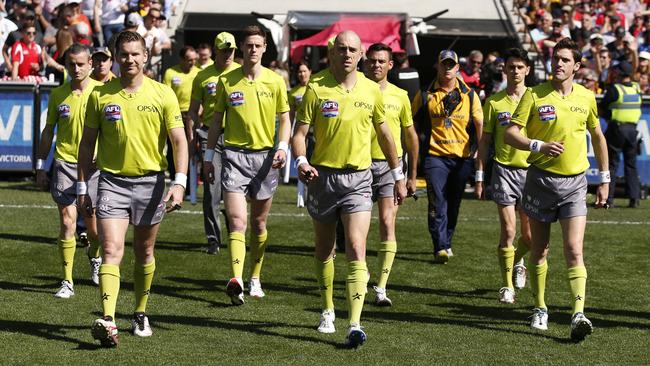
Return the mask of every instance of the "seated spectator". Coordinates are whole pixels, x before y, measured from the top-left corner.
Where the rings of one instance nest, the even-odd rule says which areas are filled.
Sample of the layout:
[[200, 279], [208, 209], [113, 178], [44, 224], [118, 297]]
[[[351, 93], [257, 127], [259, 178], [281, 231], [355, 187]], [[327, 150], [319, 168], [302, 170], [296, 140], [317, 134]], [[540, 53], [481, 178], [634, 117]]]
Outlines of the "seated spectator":
[[613, 61], [623, 61], [627, 60], [630, 49], [634, 48], [634, 52], [636, 53], [635, 48], [631, 44], [631, 37], [626, 37], [627, 33], [625, 29], [621, 25], [615, 29], [615, 37], [614, 41], [606, 44], [606, 46], [610, 53], [610, 55]]
[[643, 32], [643, 37], [638, 49], [639, 52], [647, 51], [650, 52], [650, 30], [645, 30], [647, 31]]
[[576, 82], [595, 93], [596, 94], [602, 94], [602, 89], [599, 88], [598, 81], [598, 75], [594, 70], [586, 68], [581, 68], [576, 74], [575, 82]]
[[34, 41], [36, 36], [36, 29], [34, 25], [25, 25], [22, 30], [23, 37], [11, 47], [11, 58], [13, 63], [12, 74], [12, 80], [18, 80], [31, 75], [38, 76], [41, 69], [42, 53], [42, 48]]
[[641, 74], [638, 81], [641, 92], [645, 95], [650, 95], [650, 84], [649, 80], [650, 76], [647, 74]]
[[596, 70], [596, 59], [598, 56], [600, 51], [604, 46], [602, 37], [599, 33], [595, 33], [590, 36], [589, 44], [588, 49], [584, 51], [582, 56], [583, 60], [583, 65], [593, 70]]
[[640, 76], [644, 74], [650, 74], [650, 52], [646, 51], [641, 51], [643, 52], [639, 52], [638, 59], [638, 64], [635, 75], [634, 76], [634, 80], [640, 80]]
[[639, 38], [646, 29], [644, 18], [638, 15], [633, 18], [633, 21], [631, 26], [630, 26], [628, 30], [631, 35], [636, 38]]
[[75, 24], [72, 28], [72, 32], [74, 36], [74, 42], [87, 46], [92, 46], [92, 39], [90, 35], [90, 29], [84, 22], [80, 22]]
[[605, 11], [597, 16], [596, 21], [596, 25], [603, 27], [606, 27], [608, 21], [607, 17], [612, 17], [610, 16], [616, 15], [620, 20], [620, 25], [627, 29], [625, 15], [621, 12], [617, 10], [618, 0], [606, 0], [605, 5]]
[[621, 19], [617, 16], [610, 16], [610, 21], [606, 24], [609, 26], [601, 28], [601, 33], [603, 37], [605, 44], [607, 44], [614, 41], [616, 37], [616, 30], [620, 28], [625, 29], [621, 24]]
[[[588, 13], [581, 14], [581, 20], [576, 21], [572, 19], [570, 29], [570, 36], [573, 40], [577, 42], [581, 48], [587, 46], [593, 34], [597, 34], [597, 31], [594, 26], [592, 14]], [[602, 37], [600, 37], [601, 41], [602, 44]]]
[[540, 47], [547, 72], [551, 73], [551, 61], [553, 49], [555, 47], [556, 43], [565, 38], [567, 38], [562, 33], [562, 25], [560, 20], [557, 19], [552, 21], [552, 29], [551, 33], [547, 39], [540, 41]]
[[608, 48], [602, 48], [600, 51], [599, 56], [596, 60], [596, 71], [599, 76], [599, 86], [602, 90], [606, 90], [609, 86], [609, 70], [612, 64]]
[[537, 27], [530, 31], [531, 41], [537, 45], [541, 41], [549, 37], [551, 33], [552, 29], [551, 30], [552, 24], [552, 17], [549, 13], [543, 12], [538, 15], [537, 22]]

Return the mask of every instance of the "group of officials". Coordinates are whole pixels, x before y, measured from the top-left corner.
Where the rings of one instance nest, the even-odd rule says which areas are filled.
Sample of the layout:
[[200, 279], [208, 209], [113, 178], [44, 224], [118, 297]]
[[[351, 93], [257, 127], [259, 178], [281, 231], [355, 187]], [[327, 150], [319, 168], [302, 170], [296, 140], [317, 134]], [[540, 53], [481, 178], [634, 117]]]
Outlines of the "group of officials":
[[[364, 73], [356, 71], [364, 53], [360, 38], [352, 31], [343, 31], [328, 45], [329, 67], [305, 80], [303, 93], [288, 93], [282, 77], [260, 64], [266, 48], [266, 33], [258, 26], [248, 26], [239, 43], [226, 31], [214, 38], [215, 63], [199, 72], [194, 66], [198, 53], [189, 45], [181, 50], [181, 65], [167, 71], [166, 86], [144, 76], [143, 69], [148, 57], [143, 37], [128, 30], [117, 35], [114, 51], [121, 75], [103, 84], [90, 78], [91, 52], [83, 46], [74, 46], [66, 53], [66, 66], [72, 79], [53, 92], [36, 166], [40, 183], [46, 183], [42, 165], [51, 145], [54, 126], [58, 128], [51, 192], [61, 215], [59, 244], [65, 276], [57, 297], [74, 296], [73, 277], [75, 202], [87, 220], [91, 248], [88, 253], [99, 287], [104, 315], [92, 324], [92, 336], [107, 348], [119, 344], [114, 312], [120, 285], [120, 267], [128, 225], [134, 225], [134, 281], [135, 307], [130, 329], [137, 337], [153, 335], [145, 310], [155, 269], [154, 244], [164, 213], [180, 208], [187, 180], [188, 152], [200, 145], [205, 185], [204, 208], [205, 233], [212, 252], [217, 252], [222, 239], [218, 216], [221, 196], [225, 207], [232, 274], [225, 291], [235, 306], [244, 304], [244, 263], [247, 241], [250, 248], [249, 296], [265, 297], [260, 278], [268, 236], [266, 221], [279, 180], [279, 170], [287, 163], [290, 144], [300, 179], [307, 187], [306, 207], [312, 218], [315, 235], [315, 267], [322, 303], [318, 332], [335, 333], [333, 293], [335, 247], [337, 220], [343, 223], [348, 269], [346, 284], [349, 319], [346, 344], [355, 348], [367, 340], [360, 319], [370, 275], [366, 264], [366, 244], [373, 202], [378, 202], [380, 215], [379, 276], [374, 287], [376, 305], [391, 306], [385, 289], [397, 249], [395, 222], [398, 206], [415, 191], [416, 161], [423, 161], [429, 199], [429, 227], [436, 263], [448, 263], [464, 186], [475, 162], [476, 195], [482, 198], [490, 147], [495, 147], [490, 179], [501, 225], [498, 254], [503, 281], [498, 300], [513, 304], [516, 288], [524, 288], [527, 271], [522, 259], [529, 251], [530, 281], [535, 300], [531, 327], [546, 331], [548, 315], [544, 297], [551, 222], [560, 221], [573, 305], [571, 339], [580, 340], [592, 332], [591, 322], [583, 315], [587, 274], [582, 257], [587, 208], [587, 162], [586, 133], [590, 132], [601, 176], [595, 204], [600, 208], [607, 203], [610, 179], [606, 142], [600, 128], [594, 95], [572, 81], [581, 64], [578, 46], [567, 38], [557, 43], [553, 55], [553, 80], [528, 89], [523, 82], [531, 67], [526, 51], [511, 48], [506, 55], [507, 89], [487, 100], [482, 111], [479, 97], [458, 77], [458, 57], [451, 49], [439, 53], [436, 81], [416, 95], [412, 110], [407, 93], [386, 81], [392, 65], [392, 50], [384, 44], [375, 44], [365, 50]], [[168, 138], [171, 143], [176, 173], [169, 187], [165, 185], [166, 158], [164, 154]], [[427, 124], [424, 150], [420, 148], [412, 117], [424, 114]], [[232, 62], [238, 44], [243, 54], [241, 66]], [[515, 249], [517, 213], [520, 218], [521, 236]], [[306, 139], [310, 135], [314, 145], [308, 158]], [[251, 228], [246, 240], [249, 204]], [[404, 142], [408, 163], [402, 161]], [[298, 106], [290, 116], [290, 104]]]

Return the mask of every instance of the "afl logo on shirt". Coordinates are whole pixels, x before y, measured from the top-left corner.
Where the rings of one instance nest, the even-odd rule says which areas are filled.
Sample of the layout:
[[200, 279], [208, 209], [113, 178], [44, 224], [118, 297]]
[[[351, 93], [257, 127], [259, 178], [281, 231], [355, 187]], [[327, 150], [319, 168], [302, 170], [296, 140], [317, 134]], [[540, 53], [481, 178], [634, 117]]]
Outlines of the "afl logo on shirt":
[[177, 86], [181, 85], [181, 78], [176, 76], [174, 77], [173, 77], [171, 81], [172, 83], [172, 85]]
[[58, 106], [59, 119], [60, 118], [69, 118], [70, 116], [71, 109], [69, 105], [65, 104], [62, 104]]
[[321, 112], [324, 117], [331, 118], [337, 117], [339, 114], [339, 106], [337, 102], [335, 101], [328, 100], [324, 102], [323, 103], [321, 107]]
[[117, 122], [121, 120], [122, 119], [121, 108], [119, 105], [113, 104], [109, 104], [104, 107], [104, 115], [106, 120], [110, 122]]
[[507, 112], [499, 112], [497, 115], [497, 120], [500, 126], [507, 126], [510, 122], [512, 118], [511, 113], [506, 111]]
[[555, 107], [551, 105], [545, 105], [538, 107], [538, 112], [540, 121], [545, 122], [553, 121], [557, 118], [556, 114]]
[[205, 87], [208, 94], [211, 95], [216, 95], [217, 89], [217, 83], [215, 82], [208, 82]]
[[244, 104], [244, 95], [242, 92], [237, 91], [233, 92], [229, 95], [229, 102], [231, 106], [239, 106]]

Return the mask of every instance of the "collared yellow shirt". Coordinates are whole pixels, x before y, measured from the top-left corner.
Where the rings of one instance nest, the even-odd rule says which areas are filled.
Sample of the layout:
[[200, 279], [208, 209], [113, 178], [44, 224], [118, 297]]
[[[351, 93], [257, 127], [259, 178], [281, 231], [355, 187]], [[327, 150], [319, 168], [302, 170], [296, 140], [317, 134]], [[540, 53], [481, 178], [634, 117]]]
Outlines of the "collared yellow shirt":
[[[495, 153], [494, 160], [504, 165], [519, 168], [527, 168], [529, 165], [527, 159], [530, 153], [526, 151], [519, 150], [509, 145], [505, 144], [503, 138], [505, 130], [510, 124], [514, 112], [519, 102], [510, 98], [505, 90], [493, 95], [487, 99], [483, 108], [484, 119], [483, 132], [492, 134], [493, 136]], [[520, 132], [525, 136], [525, 127]]]

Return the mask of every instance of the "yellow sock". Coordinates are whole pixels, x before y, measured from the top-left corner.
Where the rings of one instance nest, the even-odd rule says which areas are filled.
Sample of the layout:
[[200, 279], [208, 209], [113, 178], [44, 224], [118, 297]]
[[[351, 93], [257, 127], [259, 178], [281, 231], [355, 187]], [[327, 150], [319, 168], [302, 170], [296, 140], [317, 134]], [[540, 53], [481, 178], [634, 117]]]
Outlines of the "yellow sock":
[[101, 246], [98, 239], [93, 237], [89, 235], [88, 237], [89, 245], [88, 252], [88, 256], [92, 258], [96, 258], [100, 256], [100, 252]]
[[379, 271], [380, 275], [377, 283], [377, 287], [385, 289], [387, 284], [388, 279], [390, 274], [396, 253], [397, 247], [396, 241], [382, 241], [380, 245], [378, 253]]
[[573, 302], [573, 314], [580, 312], [584, 312], [584, 308], [586, 292], [586, 288], [587, 272], [585, 266], [577, 266], [568, 269], [568, 275], [571, 291]]
[[348, 264], [348, 274], [346, 283], [348, 304], [349, 306], [349, 324], [353, 323], [360, 324], [360, 319], [365, 297], [367, 290], [368, 272], [366, 262], [362, 261], [350, 261]]
[[73, 283], [72, 275], [74, 258], [76, 246], [76, 239], [73, 237], [69, 239], [58, 239], [58, 246], [63, 268], [64, 279], [72, 283]]
[[530, 277], [531, 288], [535, 299], [535, 308], [546, 308], [544, 299], [546, 278], [548, 267], [547, 260], [543, 264], [537, 265], [532, 266], [533, 270]]
[[500, 247], [498, 249], [498, 256], [500, 268], [502, 279], [502, 287], [507, 287], [514, 290], [512, 279], [512, 273], [514, 264], [515, 252], [514, 247], [508, 247], [504, 248]]
[[520, 236], [517, 243], [517, 247], [515, 252], [514, 263], [518, 263], [529, 251], [529, 249], [524, 243], [521, 237]]
[[99, 285], [102, 302], [103, 312], [104, 316], [111, 316], [114, 320], [117, 299], [120, 287], [120, 273], [119, 266], [108, 264], [101, 264], [99, 271], [100, 284]]
[[142, 264], [134, 263], [134, 283], [135, 305], [135, 312], [145, 312], [149, 296], [155, 270], [155, 258], [153, 261], [147, 264]]
[[245, 234], [240, 232], [233, 232], [235, 231], [229, 233], [229, 249], [231, 257], [231, 262], [233, 277], [242, 278], [245, 256], [246, 252], [245, 241]]
[[257, 235], [251, 234], [251, 241], [250, 245], [251, 251], [251, 278], [259, 278], [264, 258], [265, 251], [267, 243], [267, 232]]
[[317, 259], [315, 259], [315, 266], [317, 279], [322, 302], [322, 310], [334, 310], [333, 297], [334, 268], [334, 258], [330, 258], [324, 262]]

